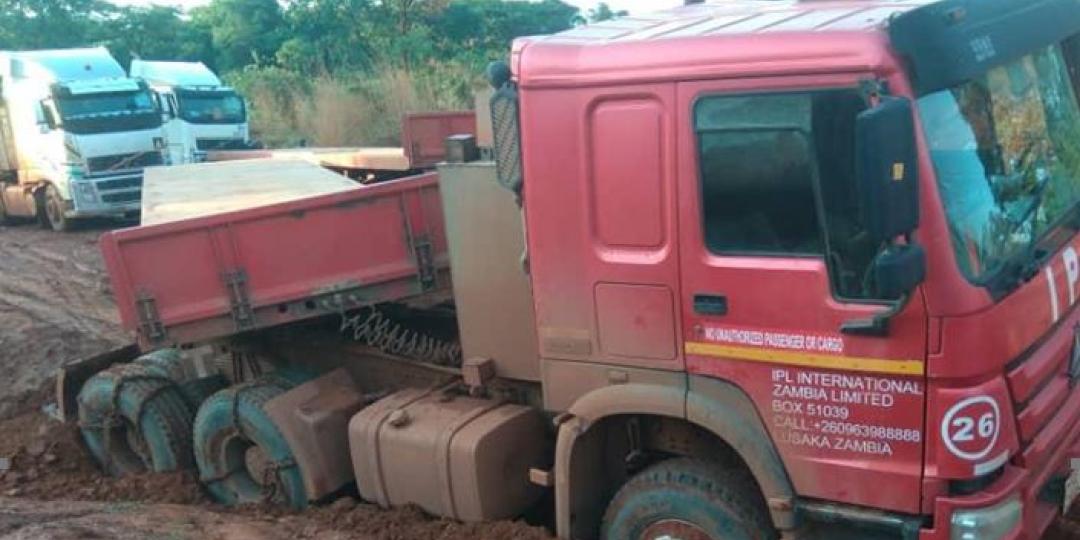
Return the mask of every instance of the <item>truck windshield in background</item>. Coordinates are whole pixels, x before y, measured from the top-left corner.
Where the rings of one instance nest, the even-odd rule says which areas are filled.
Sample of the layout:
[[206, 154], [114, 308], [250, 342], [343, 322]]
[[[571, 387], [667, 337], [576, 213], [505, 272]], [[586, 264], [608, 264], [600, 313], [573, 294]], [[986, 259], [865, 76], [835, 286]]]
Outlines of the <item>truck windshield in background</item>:
[[954, 249], [959, 266], [972, 282], [993, 288], [997, 284], [1010, 291], [1024, 272], [1017, 270], [1037, 261], [1035, 245], [1076, 211], [1080, 200], [1080, 107], [1061, 46], [1054, 45], [1028, 55], [959, 86], [920, 97], [918, 105], [952, 235]]
[[115, 132], [156, 128], [161, 125], [161, 117], [148, 90], [142, 89], [134, 91], [80, 94], [72, 94], [68, 92], [58, 92], [55, 101], [65, 130], [74, 134], [90, 134]]
[[234, 91], [182, 90], [178, 90], [176, 94], [178, 102], [179, 115], [182, 119], [195, 124], [240, 124], [246, 122], [246, 109], [243, 101]]

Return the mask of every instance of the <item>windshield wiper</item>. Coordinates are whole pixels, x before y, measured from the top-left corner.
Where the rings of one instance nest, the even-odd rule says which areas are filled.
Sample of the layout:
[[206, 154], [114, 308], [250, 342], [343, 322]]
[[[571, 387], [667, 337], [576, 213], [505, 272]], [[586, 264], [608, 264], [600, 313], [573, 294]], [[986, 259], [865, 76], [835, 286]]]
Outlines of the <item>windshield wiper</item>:
[[[1037, 248], [1042, 237], [1036, 229], [1037, 216], [1045, 201], [1045, 196], [1053, 178], [1047, 173], [1030, 193], [1027, 208], [1016, 218], [1008, 217], [1009, 225], [1003, 236], [1007, 242], [1026, 225], [1030, 226], [1029, 236], [1026, 246], [1018, 250], [1004, 261], [1002, 267], [990, 277], [984, 283], [995, 300], [1006, 296], [1023, 283], [1029, 281], [1037, 274], [1044, 257]], [[1015, 176], [1022, 179], [1027, 177], [1036, 163], [1032, 162], [1023, 171], [1019, 171]]]

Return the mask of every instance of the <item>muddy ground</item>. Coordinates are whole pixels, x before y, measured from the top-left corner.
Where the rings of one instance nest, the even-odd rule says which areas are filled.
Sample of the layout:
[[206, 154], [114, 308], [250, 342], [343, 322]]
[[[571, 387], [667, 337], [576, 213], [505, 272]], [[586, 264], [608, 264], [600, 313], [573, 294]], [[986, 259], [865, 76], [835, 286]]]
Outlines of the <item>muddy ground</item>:
[[152, 538], [181, 539], [273, 539], [454, 540], [493, 539], [536, 540], [551, 538], [544, 529], [520, 523], [469, 525], [431, 518], [414, 509], [383, 511], [349, 496], [299, 515], [266, 508], [225, 509], [211, 503], [191, 474], [148, 475], [121, 479], [104, 478], [81, 449], [76, 430], [53, 420], [41, 410], [52, 401], [51, 377], [55, 369], [66, 361], [100, 352], [128, 341], [120, 326], [98, 247], [98, 238], [112, 224], [94, 224], [74, 233], [56, 234], [30, 224], [0, 228], [0, 467], [0, 539]]
[[103, 350], [124, 342], [125, 337], [120, 328], [97, 243], [100, 230], [87, 230], [61, 235], [48, 232], [31, 224], [17, 227], [0, 227], [0, 366], [0, 373], [4, 374], [0, 397], [0, 418], [41, 403], [37, 391], [56, 368], [68, 359]]
[[[212, 503], [190, 473], [150, 475], [119, 479], [103, 477], [81, 448], [76, 430], [53, 420], [41, 410], [52, 401], [51, 375], [65, 361], [100, 352], [128, 341], [119, 324], [97, 243], [107, 224], [99, 224], [74, 233], [56, 234], [32, 226], [0, 227], [0, 501], [0, 539], [154, 538], [177, 539], [255, 539], [471, 540], [538, 540], [551, 538], [545, 529], [517, 522], [470, 525], [432, 518], [415, 509], [382, 510], [345, 495], [330, 503], [298, 514], [260, 507], [226, 509]], [[1060, 523], [1046, 540], [1080, 539], [1079, 525]]]

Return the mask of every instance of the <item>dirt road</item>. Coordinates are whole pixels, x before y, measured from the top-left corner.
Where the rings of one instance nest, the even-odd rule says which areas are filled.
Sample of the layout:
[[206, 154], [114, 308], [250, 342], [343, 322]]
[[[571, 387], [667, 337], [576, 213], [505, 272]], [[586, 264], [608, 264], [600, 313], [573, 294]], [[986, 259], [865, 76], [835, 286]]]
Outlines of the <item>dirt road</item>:
[[5, 374], [0, 383], [0, 539], [149, 538], [193, 539], [212, 538], [230, 539], [343, 538], [369, 540], [469, 540], [481, 538], [527, 540], [550, 538], [545, 530], [518, 523], [467, 525], [432, 518], [410, 509], [383, 511], [348, 496], [302, 514], [282, 513], [264, 508], [225, 509], [212, 504], [202, 491], [192, 473], [114, 479], [102, 476], [81, 448], [76, 428], [55, 422], [40, 411], [52, 399], [51, 375], [64, 362], [108, 349], [129, 341], [120, 327], [97, 242], [106, 227], [99, 226], [61, 235], [28, 225], [0, 228], [0, 373]]
[[32, 225], [0, 228], [0, 322], [0, 372], [5, 373], [4, 386], [0, 393], [0, 418], [37, 405], [38, 390], [55, 369], [67, 360], [105, 349], [125, 341], [125, 337], [119, 326], [97, 245], [102, 229], [90, 229], [67, 234], [55, 234]]

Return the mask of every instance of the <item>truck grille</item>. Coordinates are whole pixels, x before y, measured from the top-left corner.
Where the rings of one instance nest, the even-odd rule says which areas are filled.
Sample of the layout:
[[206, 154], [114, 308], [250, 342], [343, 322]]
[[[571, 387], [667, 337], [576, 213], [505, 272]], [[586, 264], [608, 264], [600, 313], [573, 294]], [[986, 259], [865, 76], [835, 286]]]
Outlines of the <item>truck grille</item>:
[[138, 189], [142, 187], [142, 176], [136, 176], [134, 177], [128, 177], [112, 180], [106, 180], [98, 181], [96, 185], [99, 191], [109, 191], [129, 189]]
[[1070, 421], [1067, 404], [1072, 405], [1073, 386], [1068, 371], [1070, 360], [1073, 353], [1074, 336], [1072, 328], [1060, 327], [1055, 329], [1048, 339], [1038, 344], [1007, 367], [1007, 379], [1016, 417], [1017, 428], [1022, 451], [1017, 458], [1020, 466], [1034, 466], [1039, 464], [1056, 445], [1053, 438], [1069, 430], [1048, 428], [1055, 424]]
[[160, 152], [156, 151], [148, 151], [146, 152], [121, 154], [88, 158], [87, 163], [88, 170], [91, 174], [103, 172], [125, 170], [140, 169], [151, 166], [162, 165], [162, 156]]
[[248, 148], [243, 139], [229, 138], [198, 138], [196, 141], [196, 148], [201, 151], [224, 150], [236, 150]]
[[128, 191], [128, 192], [101, 194], [102, 201], [106, 203], [118, 203], [135, 202], [141, 200], [141, 191]]

